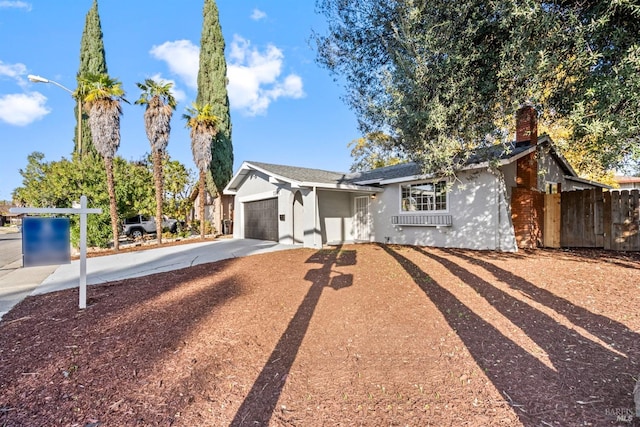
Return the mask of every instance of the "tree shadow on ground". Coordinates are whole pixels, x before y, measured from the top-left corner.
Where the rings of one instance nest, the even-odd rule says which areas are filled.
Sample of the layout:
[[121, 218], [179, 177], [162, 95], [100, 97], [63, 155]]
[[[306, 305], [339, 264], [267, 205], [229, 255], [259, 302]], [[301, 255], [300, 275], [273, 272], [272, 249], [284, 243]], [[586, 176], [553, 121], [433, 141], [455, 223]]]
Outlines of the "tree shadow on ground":
[[564, 248], [562, 249], [545, 249], [545, 252], [549, 252], [554, 256], [570, 256], [574, 258], [579, 262], [589, 262], [595, 259], [616, 265], [620, 267], [632, 269], [640, 269], [640, 252], [635, 251], [619, 251], [605, 250], [597, 248]]
[[[619, 382], [626, 373], [630, 372], [632, 363], [620, 354], [560, 324], [551, 317], [521, 300], [515, 298], [450, 260], [420, 248], [414, 248], [414, 254], [402, 255], [400, 250], [387, 246], [382, 248], [402, 266], [435, 305], [463, 342], [473, 358], [496, 388], [505, 398], [525, 426], [554, 425], [583, 425], [583, 422], [608, 423], [612, 422], [612, 414], [606, 411], [629, 406], [628, 397]], [[498, 311], [503, 316], [522, 331], [544, 351], [550, 362], [551, 366], [516, 342], [518, 336], [509, 337], [458, 299], [454, 294], [433, 278], [437, 273], [427, 274], [428, 260], [439, 263]]]
[[[321, 250], [313, 254], [306, 262], [316, 264], [322, 264], [320, 268], [309, 270], [305, 276], [305, 280], [311, 282], [311, 286], [287, 327], [255, 381], [252, 387], [236, 413], [230, 425], [235, 426], [241, 426], [268, 425], [283, 389], [288, 375], [295, 360], [312, 318], [324, 288], [328, 287], [337, 290], [353, 285], [353, 275], [334, 271], [332, 267], [337, 266], [356, 265], [356, 251], [343, 251], [340, 246], [331, 250]], [[337, 275], [332, 277], [332, 273]]]
[[[576, 262], [576, 263], [589, 262], [595, 259], [599, 261], [604, 262], [628, 269], [640, 269], [640, 252], [603, 250], [598, 248], [563, 248], [559, 249], [551, 248], [540, 248], [536, 249], [521, 249], [514, 253], [508, 253], [483, 250], [476, 253], [477, 258], [482, 258], [488, 260], [521, 259], [534, 258], [561, 259]], [[458, 254], [464, 252], [464, 250], [456, 250]]]
[[[590, 311], [548, 291], [519, 276], [492, 263], [479, 258], [472, 257], [459, 250], [449, 249], [442, 249], [446, 253], [459, 258], [471, 264], [479, 266], [491, 274], [498, 280], [504, 283], [509, 287], [522, 293], [532, 300], [543, 305], [564, 316], [575, 325], [580, 327], [607, 343], [614, 344], [615, 348], [623, 352], [637, 364], [637, 356], [640, 352], [640, 335], [631, 330], [625, 325], [610, 318]], [[616, 263], [622, 267], [629, 268], [629, 265]]]
[[[108, 424], [113, 402], [118, 402], [118, 407], [130, 411], [132, 424], [138, 422], [153, 424], [159, 421], [141, 409], [139, 402], [145, 378], [164, 362], [164, 358], [184, 346], [184, 339], [203, 319], [215, 312], [216, 308], [241, 295], [243, 291], [235, 276], [227, 275], [220, 279], [215, 273], [222, 273], [236, 260], [228, 260], [213, 264], [205, 264], [190, 268], [91, 287], [88, 291], [88, 309], [77, 310], [77, 289], [61, 291], [27, 298], [10, 312], [12, 321], [31, 324], [29, 337], [15, 335], [9, 319], [0, 324], [0, 341], [6, 343], [0, 351], [0, 360], [6, 354], [21, 354], [20, 358], [11, 357], [13, 364], [0, 367], [0, 385], [4, 406], [16, 408], [11, 412], [0, 413], [0, 425], [12, 425], [12, 417], [26, 411], [35, 425], [52, 425], [51, 416], [57, 413], [56, 402], [63, 402], [73, 398], [81, 411], [60, 415], [53, 424], [60, 425], [78, 423], [83, 411], [94, 414], [104, 414], [100, 422]], [[137, 290], [136, 299], [121, 297], [117, 290], [122, 286], [129, 286]], [[109, 376], [109, 383], [101, 383], [102, 388], [92, 387], [94, 379]], [[26, 387], [31, 398], [26, 400], [20, 397]], [[25, 377], [25, 372], [34, 374]]]

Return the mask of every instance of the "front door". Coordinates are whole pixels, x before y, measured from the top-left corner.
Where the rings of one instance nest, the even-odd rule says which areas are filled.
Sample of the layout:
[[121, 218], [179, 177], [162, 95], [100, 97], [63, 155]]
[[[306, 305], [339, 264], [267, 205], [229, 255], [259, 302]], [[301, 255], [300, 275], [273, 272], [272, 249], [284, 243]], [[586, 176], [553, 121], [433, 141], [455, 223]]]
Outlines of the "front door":
[[370, 225], [369, 202], [369, 196], [359, 196], [355, 198], [355, 208], [354, 227], [355, 241], [370, 241]]

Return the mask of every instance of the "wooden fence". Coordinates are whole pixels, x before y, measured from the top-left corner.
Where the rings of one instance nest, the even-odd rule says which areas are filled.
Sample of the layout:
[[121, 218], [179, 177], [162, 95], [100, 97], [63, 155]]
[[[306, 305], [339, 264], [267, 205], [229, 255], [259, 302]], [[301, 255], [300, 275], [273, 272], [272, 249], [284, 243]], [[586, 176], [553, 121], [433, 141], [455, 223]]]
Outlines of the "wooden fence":
[[543, 241], [546, 247], [578, 247], [603, 248], [609, 250], [640, 251], [640, 190], [604, 192], [600, 188], [577, 191], [565, 192], [559, 194], [545, 195], [545, 207]]
[[561, 196], [560, 192], [555, 194], [544, 194], [544, 215], [543, 238], [543, 243], [545, 247], [557, 248], [561, 248]]
[[610, 226], [608, 237], [604, 240], [604, 249], [631, 251], [636, 251], [640, 250], [640, 190], [633, 190], [631, 191], [609, 192], [605, 193], [604, 202], [605, 210], [604, 215], [604, 219]]

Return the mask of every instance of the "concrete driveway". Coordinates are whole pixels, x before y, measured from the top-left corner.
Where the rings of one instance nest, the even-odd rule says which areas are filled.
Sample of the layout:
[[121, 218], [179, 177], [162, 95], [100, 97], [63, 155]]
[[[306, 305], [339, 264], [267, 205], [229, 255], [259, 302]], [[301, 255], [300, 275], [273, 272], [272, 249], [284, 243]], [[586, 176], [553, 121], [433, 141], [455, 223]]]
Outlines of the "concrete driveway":
[[[210, 262], [268, 252], [298, 248], [300, 246], [285, 245], [274, 242], [249, 239], [224, 239], [212, 242], [205, 242], [165, 247], [92, 258], [87, 259], [87, 285], [92, 285], [179, 269]], [[79, 286], [79, 260], [64, 265], [22, 268], [20, 264], [4, 267], [13, 270], [0, 278], [0, 319], [16, 304], [29, 295], [36, 295]]]

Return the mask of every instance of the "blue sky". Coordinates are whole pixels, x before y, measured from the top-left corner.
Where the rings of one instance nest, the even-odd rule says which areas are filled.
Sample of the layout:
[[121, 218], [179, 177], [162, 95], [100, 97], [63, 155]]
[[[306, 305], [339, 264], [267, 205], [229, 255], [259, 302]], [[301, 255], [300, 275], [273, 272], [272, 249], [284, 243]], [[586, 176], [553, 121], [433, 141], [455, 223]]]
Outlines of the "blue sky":
[[[217, 0], [226, 45], [234, 152], [234, 171], [245, 160], [251, 160], [341, 171], [347, 171], [352, 163], [347, 143], [359, 136], [355, 116], [340, 98], [344, 91], [326, 71], [315, 63], [315, 55], [310, 38], [313, 30], [322, 32], [325, 25], [324, 17], [315, 13], [314, 1]], [[10, 200], [12, 190], [23, 183], [18, 169], [25, 168], [28, 154], [37, 151], [44, 153], [47, 162], [71, 156], [75, 125], [74, 100], [69, 93], [52, 84], [29, 82], [28, 74], [39, 75], [75, 90], [81, 38], [86, 14], [92, 5], [92, 0], [0, 0], [0, 200]], [[179, 103], [172, 124], [172, 133], [168, 148], [171, 157], [194, 169], [188, 132], [181, 116], [195, 99], [203, 0], [168, 1], [146, 0], [99, 0], [98, 4], [103, 33], [109, 74], [122, 82], [131, 105], [123, 104], [119, 155], [130, 160], [141, 159], [150, 149], [144, 132], [143, 107], [132, 104], [140, 95], [135, 83], [151, 77], [173, 82]]]

